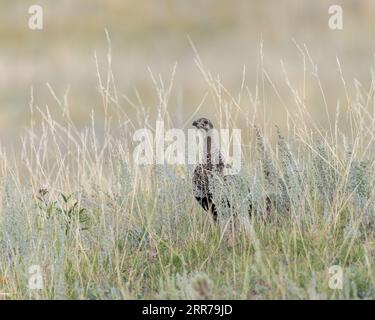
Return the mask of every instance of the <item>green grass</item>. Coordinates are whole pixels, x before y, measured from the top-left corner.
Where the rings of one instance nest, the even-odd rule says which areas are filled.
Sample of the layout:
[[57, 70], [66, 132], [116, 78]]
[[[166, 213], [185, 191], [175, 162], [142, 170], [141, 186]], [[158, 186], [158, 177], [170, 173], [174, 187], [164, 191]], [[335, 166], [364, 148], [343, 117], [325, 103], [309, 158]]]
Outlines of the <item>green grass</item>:
[[[375, 93], [372, 89], [366, 94], [352, 95], [358, 100], [352, 100], [348, 89], [347, 113], [344, 117], [337, 108], [335, 119], [329, 119], [330, 129], [322, 129], [310, 116], [307, 106], [297, 90], [293, 91], [298, 111], [288, 115], [286, 138], [278, 137], [276, 143], [266, 142], [275, 135], [266, 125], [257, 135], [254, 126], [261, 126], [263, 97], [257, 96], [262, 87], [261, 82], [249, 97], [248, 108], [243, 107], [245, 96], [251, 90], [243, 84], [238, 95], [231, 94], [206, 70], [197, 54], [197, 64], [207, 82], [207, 91], [212, 99], [215, 120], [218, 126], [235, 128], [237, 119], [246, 119], [249, 130], [243, 134], [244, 154], [241, 176], [248, 181], [253, 201], [257, 203], [258, 213], [250, 217], [239, 209], [235, 220], [224, 214], [217, 225], [198, 205], [192, 195], [191, 169], [180, 166], [139, 166], [133, 162], [131, 138], [135, 128], [143, 127], [147, 109], [138, 102], [129, 101], [138, 111], [138, 121], [129, 118], [117, 95], [110, 66], [105, 76], [98, 72], [99, 86], [105, 115], [110, 107], [117, 111], [118, 118], [93, 120], [93, 126], [81, 130], [76, 128], [69, 116], [69, 106], [50, 89], [57, 103], [64, 112], [62, 121], [58, 122], [49, 116], [48, 110], [32, 105], [33, 114], [38, 112], [43, 120], [39, 123], [32, 122], [29, 132], [23, 139], [23, 147], [15, 153], [0, 148], [0, 291], [7, 294], [0, 297], [12, 299], [232, 299], [375, 299], [374, 237], [375, 209], [375, 171], [374, 144], [375, 120], [372, 108]], [[173, 82], [173, 75], [170, 86], [153, 79], [159, 94], [158, 108], [169, 126], [173, 125], [168, 99]], [[43, 270], [44, 288], [40, 290], [28, 289], [28, 267], [39, 264]], [[329, 289], [329, 268], [334, 265], [342, 266], [344, 273], [343, 289]], [[262, 201], [267, 195], [273, 199], [275, 205], [270, 215], [262, 218]], [[342, 118], [351, 124], [350, 135], [344, 135], [339, 126]], [[306, 75], [319, 83], [318, 74], [309, 75], [305, 69]], [[243, 185], [233, 185], [234, 192], [239, 193]], [[260, 68], [265, 80], [271, 82], [264, 69]], [[272, 173], [267, 178], [263, 173], [265, 167]]]

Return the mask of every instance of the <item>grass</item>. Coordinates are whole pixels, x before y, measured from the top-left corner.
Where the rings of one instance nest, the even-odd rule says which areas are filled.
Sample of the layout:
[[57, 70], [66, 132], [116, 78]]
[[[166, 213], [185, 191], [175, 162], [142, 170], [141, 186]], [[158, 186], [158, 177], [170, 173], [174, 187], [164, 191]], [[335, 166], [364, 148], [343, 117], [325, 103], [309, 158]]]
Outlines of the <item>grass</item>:
[[[124, 95], [128, 106], [137, 111], [135, 120], [128, 117], [115, 84], [109, 51], [106, 72], [101, 73], [96, 59], [98, 81], [105, 117], [97, 120], [92, 113], [92, 126], [78, 129], [70, 118], [67, 97], [59, 97], [48, 87], [62, 113], [62, 121], [57, 121], [51, 116], [49, 109], [36, 106], [31, 95], [32, 120], [28, 132], [22, 139], [22, 148], [15, 153], [0, 148], [0, 291], [6, 299], [297, 299], [375, 299], [375, 269], [374, 265], [375, 245], [374, 230], [375, 216], [374, 83], [367, 92], [357, 85], [355, 95], [341, 78], [348, 97], [344, 107], [337, 104], [334, 119], [327, 113], [329, 129], [322, 129], [309, 114], [309, 102], [304, 95], [306, 88], [294, 89], [286, 77], [286, 84], [294, 98], [296, 110], [292, 115], [284, 104], [287, 117], [287, 132], [276, 134], [266, 123], [262, 107], [268, 102], [262, 94], [264, 85], [270, 85], [282, 103], [282, 96], [261, 62], [259, 66], [259, 82], [253, 91], [243, 83], [238, 94], [229, 93], [217, 78], [207, 71], [196, 51], [196, 63], [207, 84], [207, 94], [213, 105], [217, 126], [235, 128], [238, 119], [246, 120], [247, 130], [243, 130], [243, 165], [241, 176], [249, 183], [244, 186], [243, 181], [233, 187], [236, 194], [250, 186], [250, 197], [259, 210], [250, 218], [239, 208], [235, 220], [228, 214], [221, 217], [221, 223], [215, 225], [192, 197], [191, 168], [180, 166], [137, 166], [132, 159], [132, 134], [136, 128], [152, 127], [152, 120], [140, 97], [135, 101]], [[173, 73], [169, 84], [151, 73], [159, 98], [156, 104], [161, 116], [171, 128], [173, 123], [168, 99], [173, 89]], [[41, 265], [45, 288], [30, 291], [28, 270], [31, 265]], [[330, 269], [334, 265], [342, 266], [344, 274], [343, 289], [329, 289]], [[305, 47], [301, 52], [306, 63], [312, 65], [312, 73], [306, 67], [303, 76], [320, 85], [319, 76]], [[264, 218], [264, 198], [270, 196], [274, 204], [271, 214]], [[348, 134], [339, 129], [342, 122], [350, 124]], [[37, 123], [32, 119], [36, 113], [43, 119]], [[199, 106], [186, 123], [199, 114]], [[108, 109], [115, 110], [116, 117], [109, 117]], [[333, 110], [323, 103], [323, 108]]]

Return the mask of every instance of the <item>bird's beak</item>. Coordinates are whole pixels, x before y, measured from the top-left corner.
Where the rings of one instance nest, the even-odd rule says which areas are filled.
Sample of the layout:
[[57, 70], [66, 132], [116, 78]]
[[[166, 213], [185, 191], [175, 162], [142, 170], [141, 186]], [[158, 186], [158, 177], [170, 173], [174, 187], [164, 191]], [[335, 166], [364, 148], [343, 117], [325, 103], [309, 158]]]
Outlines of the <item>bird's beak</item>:
[[192, 124], [192, 126], [197, 127], [197, 123], [198, 125], [197, 121], [194, 121]]

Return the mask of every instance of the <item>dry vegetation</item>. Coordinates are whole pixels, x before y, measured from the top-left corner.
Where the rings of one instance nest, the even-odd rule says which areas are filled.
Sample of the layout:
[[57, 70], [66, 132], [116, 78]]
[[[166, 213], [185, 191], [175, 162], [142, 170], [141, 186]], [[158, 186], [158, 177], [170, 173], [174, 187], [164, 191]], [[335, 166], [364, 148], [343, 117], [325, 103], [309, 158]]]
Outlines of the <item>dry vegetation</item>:
[[[31, 94], [30, 105], [32, 120], [27, 133], [22, 139], [22, 150], [13, 154], [5, 148], [0, 149], [0, 291], [8, 293], [7, 298], [85, 299], [188, 298], [282, 299], [287, 298], [375, 298], [375, 272], [374, 259], [375, 187], [375, 78], [367, 91], [357, 81], [354, 88], [341, 77], [336, 78], [345, 89], [347, 99], [335, 105], [333, 118], [327, 110], [328, 130], [322, 129], [310, 114], [307, 93], [309, 84], [321, 87], [321, 97], [325, 102], [325, 93], [316, 67], [306, 48], [297, 45], [304, 67], [302, 74], [307, 81], [298, 89], [289, 82], [286, 69], [284, 82], [293, 98], [293, 105], [283, 104], [283, 96], [278, 89], [281, 84], [273, 81], [263, 64], [263, 55], [260, 51], [259, 76], [254, 88], [248, 86], [244, 69], [242, 84], [235, 93], [225, 89], [220, 79], [208, 72], [196, 51], [195, 62], [206, 84], [207, 95], [192, 114], [185, 119], [187, 124], [199, 113], [201, 104], [212, 104], [215, 113], [212, 117], [218, 127], [236, 128], [239, 119], [247, 124], [243, 134], [243, 167], [241, 175], [251, 189], [251, 198], [260, 205], [267, 194], [277, 205], [265, 220], [260, 214], [250, 218], [238, 208], [236, 222], [232, 221], [230, 212], [222, 216], [220, 225], [215, 225], [194, 200], [191, 189], [191, 168], [164, 166], [139, 167], [132, 160], [132, 134], [137, 128], [153, 127], [154, 119], [140, 97], [133, 99], [118, 92], [112, 71], [110, 52], [106, 64], [96, 59], [98, 84], [104, 117], [91, 116], [91, 125], [79, 129], [70, 118], [69, 97], [60, 96], [49, 86], [54, 105], [61, 110], [61, 120], [57, 121], [51, 116], [50, 107], [37, 107]], [[170, 128], [175, 126], [170, 115], [174, 110], [168, 100], [174, 89], [174, 72], [168, 80], [160, 78], [150, 73], [159, 99], [153, 103]], [[283, 135], [264, 125], [267, 100], [263, 90], [266, 85], [272, 88], [287, 116]], [[45, 279], [44, 290], [28, 290], [28, 267], [35, 264], [42, 266]], [[331, 265], [340, 265], [344, 271], [344, 285], [342, 291], [328, 288], [329, 269]], [[350, 132], [344, 134], [340, 128], [342, 122], [349, 123]], [[124, 107], [124, 100], [137, 116], [131, 118]], [[268, 177], [263, 176], [264, 166], [270, 173]], [[323, 104], [323, 111], [333, 107]], [[339, 62], [335, 69], [342, 71]], [[245, 186], [238, 183], [236, 190]], [[261, 128], [257, 136], [255, 127]]]

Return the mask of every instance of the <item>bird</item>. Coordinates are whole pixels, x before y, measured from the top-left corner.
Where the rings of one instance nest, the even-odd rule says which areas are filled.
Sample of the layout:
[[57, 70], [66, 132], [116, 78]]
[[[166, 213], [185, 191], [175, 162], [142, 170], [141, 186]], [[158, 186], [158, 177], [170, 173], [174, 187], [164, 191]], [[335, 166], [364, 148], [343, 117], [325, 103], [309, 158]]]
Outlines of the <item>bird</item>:
[[[245, 205], [250, 216], [253, 208], [250, 199], [251, 196], [249, 188], [241, 188], [245, 193], [236, 190], [242, 182], [238, 175], [229, 175], [225, 169], [230, 168], [229, 164], [225, 163], [225, 159], [220, 151], [219, 142], [213, 124], [208, 118], [203, 117], [193, 121], [192, 126], [199, 130], [200, 134], [203, 135], [203, 143], [200, 151], [201, 155], [202, 163], [197, 164], [194, 170], [192, 181], [194, 196], [197, 201], [205, 211], [210, 213], [214, 221], [218, 222], [219, 213], [230, 212], [239, 210], [239, 203]], [[232, 199], [237, 198], [237, 200]]]
[[223, 157], [218, 147], [216, 139], [210, 134], [214, 127], [212, 123], [209, 119], [203, 117], [193, 121], [192, 126], [199, 130], [203, 138], [203, 150], [199, 150], [204, 154], [200, 157], [203, 159], [202, 163], [197, 164], [194, 170], [192, 181], [194, 197], [204, 210], [211, 213], [214, 221], [217, 221], [218, 217], [218, 209], [213, 200], [213, 196], [209, 185], [210, 179], [215, 174], [222, 176], [223, 174], [224, 164]]
[[[257, 213], [252, 201], [252, 196], [248, 181], [239, 175], [227, 175], [224, 168], [230, 168], [230, 165], [226, 163], [220, 149], [217, 135], [215, 135], [214, 126], [208, 118], [202, 117], [192, 122], [192, 126], [199, 130], [203, 143], [200, 152], [202, 153], [200, 159], [203, 159], [202, 163], [198, 163], [194, 170], [192, 180], [194, 197], [204, 210], [212, 215], [213, 220], [217, 223], [220, 211], [223, 208], [229, 209], [230, 215], [236, 215], [236, 211], [238, 211], [242, 208], [251, 216], [253, 212]], [[271, 201], [268, 195], [265, 199], [265, 210], [268, 216], [271, 210]], [[219, 182], [219, 188], [216, 188], [215, 183]]]

